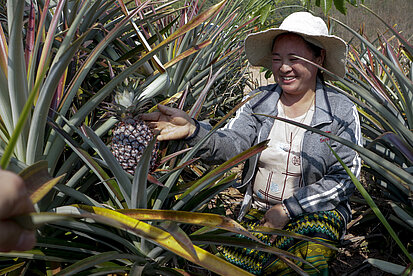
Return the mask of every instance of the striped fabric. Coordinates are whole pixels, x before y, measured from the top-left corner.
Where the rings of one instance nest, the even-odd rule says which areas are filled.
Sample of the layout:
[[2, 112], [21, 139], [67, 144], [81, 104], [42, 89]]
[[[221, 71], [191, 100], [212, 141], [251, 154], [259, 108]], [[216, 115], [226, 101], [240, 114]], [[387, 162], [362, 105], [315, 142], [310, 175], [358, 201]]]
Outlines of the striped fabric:
[[[337, 246], [342, 230], [344, 224], [342, 219], [338, 212], [334, 210], [309, 214], [298, 217], [289, 222], [284, 228], [284, 230], [305, 235], [324, 242], [333, 246]], [[220, 248], [220, 252], [226, 260], [242, 268], [255, 275], [296, 275], [296, 272], [293, 270], [275, 255], [251, 249], [225, 246]], [[335, 255], [335, 251], [323, 245], [283, 236], [278, 236], [273, 245], [280, 249], [287, 251], [307, 261], [313, 266], [293, 260], [300, 268], [310, 275], [328, 275], [328, 263]], [[263, 217], [264, 213], [255, 209], [251, 209], [242, 222], [243, 226], [253, 228], [259, 225], [259, 221]], [[253, 234], [263, 242], [270, 245], [270, 235], [258, 233]]]

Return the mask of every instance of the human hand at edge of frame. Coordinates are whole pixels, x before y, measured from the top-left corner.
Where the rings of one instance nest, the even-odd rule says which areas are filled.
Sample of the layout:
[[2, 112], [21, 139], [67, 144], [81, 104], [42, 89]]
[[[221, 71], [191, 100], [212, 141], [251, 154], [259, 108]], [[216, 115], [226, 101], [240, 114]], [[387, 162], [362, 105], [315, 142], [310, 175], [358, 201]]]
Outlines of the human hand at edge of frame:
[[156, 139], [160, 141], [184, 139], [192, 135], [196, 131], [196, 126], [194, 121], [185, 111], [175, 108], [169, 107], [159, 104], [157, 105], [159, 111], [150, 113], [141, 114], [139, 119], [146, 121], [150, 128], [152, 128], [158, 135]]
[[11, 172], [3, 170], [0, 170], [0, 185], [1, 189], [0, 196], [0, 252], [7, 252], [13, 250], [21, 251], [30, 250], [35, 244], [36, 240], [35, 235], [35, 231], [24, 229], [12, 219], [14, 216], [26, 214], [34, 211], [34, 207], [26, 189], [25, 183], [21, 177]]
[[[282, 206], [282, 204], [276, 204], [265, 213], [264, 217], [261, 221], [261, 225], [265, 227], [280, 229], [284, 229], [283, 228], [289, 221], [290, 220], [288, 216], [284, 210]], [[271, 239], [270, 238], [271, 243], [273, 243], [278, 235], [273, 235]]]

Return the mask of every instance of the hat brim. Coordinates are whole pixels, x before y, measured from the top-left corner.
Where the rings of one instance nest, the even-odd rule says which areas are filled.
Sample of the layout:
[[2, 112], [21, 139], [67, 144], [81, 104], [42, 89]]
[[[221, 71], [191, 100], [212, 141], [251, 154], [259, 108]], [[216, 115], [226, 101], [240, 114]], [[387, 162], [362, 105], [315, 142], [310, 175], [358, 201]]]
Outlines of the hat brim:
[[[291, 31], [278, 28], [270, 29], [260, 32], [251, 34], [246, 37], [244, 46], [246, 55], [251, 65], [256, 66], [262, 66], [270, 70], [272, 69], [272, 45], [275, 38], [279, 35], [285, 33], [294, 33], [299, 35], [306, 39], [319, 42], [325, 50], [326, 54], [323, 66], [324, 68], [341, 77], [344, 77], [345, 73], [347, 50], [347, 46], [344, 40], [334, 35], [309, 35], [298, 32], [291, 32]], [[324, 72], [324, 78], [327, 80], [334, 80], [335, 78]]]

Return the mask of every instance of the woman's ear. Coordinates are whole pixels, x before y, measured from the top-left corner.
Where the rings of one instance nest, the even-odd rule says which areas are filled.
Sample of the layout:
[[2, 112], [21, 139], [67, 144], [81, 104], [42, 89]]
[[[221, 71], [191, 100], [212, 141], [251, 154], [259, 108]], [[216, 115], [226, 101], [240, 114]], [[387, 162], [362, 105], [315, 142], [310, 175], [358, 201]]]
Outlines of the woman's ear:
[[316, 63], [321, 66], [323, 66], [324, 61], [326, 53], [325, 49], [321, 49], [320, 57], [319, 55], [316, 59]]

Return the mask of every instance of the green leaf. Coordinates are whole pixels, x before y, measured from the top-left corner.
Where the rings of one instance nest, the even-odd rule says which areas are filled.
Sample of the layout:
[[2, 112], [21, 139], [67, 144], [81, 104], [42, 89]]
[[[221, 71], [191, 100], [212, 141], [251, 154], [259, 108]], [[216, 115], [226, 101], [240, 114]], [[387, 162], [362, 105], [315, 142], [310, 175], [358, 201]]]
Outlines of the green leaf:
[[63, 139], [71, 148], [100, 179], [104, 185], [109, 188], [107, 189], [117, 206], [122, 206], [123, 196], [121, 192], [117, 183], [111, 179], [108, 175], [88, 153], [84, 150], [78, 147], [68, 134], [62, 130], [56, 125], [52, 123], [49, 123], [52, 125], [59, 135], [61, 135]]
[[221, 73], [224, 68], [222, 66], [215, 74], [209, 78], [205, 86], [205, 87], [200, 94], [197, 100], [193, 106], [188, 114], [191, 118], [193, 118], [197, 119], [201, 111], [205, 101], [207, 95], [219, 74]]
[[137, 208], [147, 208], [147, 185], [149, 169], [151, 164], [152, 153], [154, 149], [156, 142], [156, 137], [154, 137], [149, 143], [145, 149], [139, 161], [135, 170], [131, 191], [131, 203], [130, 208], [134, 209]]
[[266, 5], [260, 9], [259, 13], [260, 19], [260, 24], [263, 25], [264, 25], [267, 20], [268, 17], [271, 10], [273, 6], [273, 4], [268, 4]]
[[[57, 184], [54, 188], [58, 191], [77, 200], [82, 203], [94, 206], [101, 207], [102, 207], [102, 205], [96, 201], [85, 194], [71, 187], [61, 184]], [[53, 202], [54, 206], [60, 206], [61, 202], [56, 203], [57, 199], [56, 198]]]
[[389, 203], [393, 209], [393, 210], [398, 217], [402, 219], [402, 221], [406, 223], [411, 227], [413, 227], [413, 216], [412, 216], [402, 208], [393, 202], [389, 202]]
[[[8, 61], [7, 63], [8, 55], [8, 50], [6, 38], [0, 23], [0, 83], [4, 85], [0, 85], [0, 116], [7, 130], [8, 131], [2, 131], [5, 136], [9, 136], [13, 131], [14, 127], [12, 115], [12, 110], [11, 108], [9, 92], [7, 76], [8, 68]], [[8, 138], [4, 140], [8, 141]]]
[[[104, 249], [105, 248], [109, 247], [119, 252], [126, 249], [136, 255], [144, 256], [134, 244], [130, 240], [120, 236], [119, 234], [115, 233], [109, 228], [104, 228], [92, 225], [91, 223], [85, 223], [71, 220], [74, 217], [78, 217], [79, 211], [75, 212], [76, 208], [69, 206], [57, 207], [55, 212], [62, 213], [59, 221], [54, 213], [41, 213], [32, 215], [32, 218], [35, 222], [37, 216], [44, 217], [50, 216], [57, 219], [51, 222], [52, 227], [55, 225], [61, 228], [67, 229], [69, 231], [78, 231], [79, 236], [83, 236], [87, 239], [91, 241], [99, 246], [104, 245]], [[65, 213], [73, 213], [73, 215], [67, 214]], [[111, 226], [114, 224], [112, 222]]]
[[69, 263], [73, 263], [75, 261], [74, 260], [62, 258], [51, 256], [45, 255], [42, 251], [38, 250], [30, 250], [32, 251], [18, 252], [14, 252], [6, 253], [0, 252], [0, 257], [13, 258], [17, 258], [31, 260], [38, 260], [56, 262], [60, 262], [65, 263], [65, 262]]
[[[25, 122], [28, 117], [21, 115], [25, 106], [29, 105], [31, 107], [32, 102], [29, 101], [28, 96], [28, 90], [26, 78], [26, 72], [24, 56], [23, 42], [23, 36], [22, 32], [23, 28], [23, 14], [25, 2], [24, 0], [16, 0], [14, 1], [7, 1], [7, 14], [9, 31], [8, 64], [8, 69], [7, 73], [10, 102], [13, 121], [13, 125], [19, 130], [15, 131], [15, 137], [12, 137], [12, 143], [11, 148], [14, 152], [14, 145], [16, 145], [16, 154], [20, 160], [25, 160], [25, 155], [27, 147], [26, 141], [28, 132], [27, 126]], [[6, 149], [5, 157], [2, 158], [1, 166], [3, 169], [7, 167], [9, 150]]]
[[138, 13], [142, 9], [138, 7], [137, 8], [117, 24], [99, 43], [88, 56], [85, 61], [79, 69], [73, 80], [67, 90], [67, 93], [64, 100], [62, 102], [63, 104], [60, 108], [62, 114], [66, 114], [71, 105], [72, 101], [80, 87], [81, 84], [89, 73], [91, 69], [100, 56], [100, 55], [110, 43], [119, 36], [124, 27], [130, 19]]
[[85, 126], [86, 133], [91, 140], [95, 145], [99, 153], [111, 169], [117, 180], [123, 197], [126, 200], [127, 206], [131, 206], [131, 200], [132, 184], [127, 174], [123, 169], [110, 151], [107, 147], [91, 128]]
[[[38, 160], [43, 153], [44, 147], [44, 136], [46, 128], [47, 117], [52, 99], [61, 78], [76, 52], [87, 35], [89, 33], [85, 33], [75, 40], [71, 45], [60, 57], [60, 59], [50, 68], [46, 80], [41, 88], [41, 92], [37, 101], [32, 117], [33, 120], [30, 126], [30, 130], [28, 140], [28, 146], [29, 148], [27, 152], [26, 162], [30, 164]], [[37, 78], [34, 90], [40, 89], [39, 84], [43, 82], [42, 78]], [[49, 162], [49, 165], [55, 164]]]
[[345, 6], [345, 1], [343, 0], [334, 0], [334, 4], [335, 8], [343, 14], [346, 15], [347, 10]]
[[[19, 141], [25, 138], [25, 136], [21, 134], [24, 129], [25, 125], [29, 120], [33, 102], [36, 95], [36, 91], [41, 82], [37, 82], [34, 88], [31, 92], [24, 106], [16, 125], [12, 135], [7, 145], [3, 155], [0, 161], [0, 165], [3, 169], [7, 168], [11, 158], [14, 148], [17, 143], [17, 146]], [[19, 160], [25, 161], [25, 156], [20, 156]], [[46, 73], [42, 72], [42, 75]], [[12, 99], [11, 97], [11, 101], [13, 101]], [[16, 96], [18, 95], [13, 95]]]
[[316, 0], [316, 5], [321, 8], [324, 14], [327, 15], [332, 6], [333, 2], [333, 0]]
[[142, 100], [147, 99], [151, 99], [159, 94], [159, 93], [167, 91], [170, 85], [170, 80], [169, 76], [167, 72], [165, 72], [157, 76], [154, 80], [150, 82], [147, 79], [145, 83], [149, 83], [150, 84], [143, 88], [140, 94], [139, 99]]
[[[104, 100], [113, 90], [116, 86], [128, 76], [134, 72], [141, 66], [151, 59], [151, 57], [161, 50], [165, 46], [179, 37], [203, 23], [206, 19], [213, 15], [221, 8], [225, 1], [223, 1], [212, 7], [196, 17], [192, 20], [180, 28], [156, 46], [149, 52], [145, 54], [137, 61], [119, 74], [108, 83], [93, 96], [87, 103], [82, 106], [74, 116], [70, 119], [70, 123], [76, 126], [80, 124], [89, 113], [98, 106], [100, 102]], [[48, 155], [47, 158], [48, 161], [53, 167], [56, 163], [64, 147], [64, 142], [59, 139], [54, 141], [49, 147], [59, 149]], [[66, 127], [65, 130], [69, 131]]]

